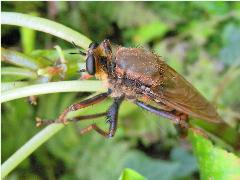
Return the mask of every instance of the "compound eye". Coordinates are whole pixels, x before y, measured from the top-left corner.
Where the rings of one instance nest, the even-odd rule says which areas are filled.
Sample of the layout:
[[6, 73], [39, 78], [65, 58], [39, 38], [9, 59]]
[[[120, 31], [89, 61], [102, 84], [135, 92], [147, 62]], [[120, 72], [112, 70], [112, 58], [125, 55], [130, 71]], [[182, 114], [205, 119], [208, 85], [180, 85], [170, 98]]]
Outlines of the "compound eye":
[[96, 49], [94, 48], [98, 47], [99, 44], [97, 43], [92, 42], [89, 46], [90, 49]]
[[94, 75], [96, 70], [95, 63], [95, 59], [93, 55], [89, 55], [87, 58], [86, 63], [86, 69], [88, 73], [88, 74], [93, 75]]

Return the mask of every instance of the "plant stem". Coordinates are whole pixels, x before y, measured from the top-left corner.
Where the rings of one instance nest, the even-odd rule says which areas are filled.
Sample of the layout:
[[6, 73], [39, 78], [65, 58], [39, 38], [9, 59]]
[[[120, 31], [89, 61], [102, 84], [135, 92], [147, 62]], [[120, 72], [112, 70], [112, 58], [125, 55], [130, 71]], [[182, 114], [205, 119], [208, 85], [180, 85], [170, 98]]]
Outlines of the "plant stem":
[[49, 139], [60, 130], [65, 126], [62, 124], [53, 124], [48, 126], [41, 131], [32, 138], [17, 151], [7, 160], [2, 164], [1, 169], [1, 178], [3, 178], [5, 177], [19, 164], [27, 157], [33, 152], [40, 146]]
[[[36, 30], [45, 32], [61, 38], [69, 42], [73, 42], [79, 46], [87, 49], [89, 45], [92, 41], [85, 36], [65, 26], [55, 22], [42, 18], [19, 13], [5, 12], [1, 12], [1, 20], [2, 24], [15, 25], [25, 27]], [[85, 91], [83, 92], [103, 91], [106, 89], [101, 86], [101, 81], [71, 81], [53, 82], [28, 86], [9, 90], [1, 93], [1, 102], [4, 102], [19, 98], [35, 95], [46, 94], [60, 92], [78, 92]], [[9, 158], [8, 160], [4, 162], [1, 168], [1, 177], [4, 178], [20, 163], [41, 145], [50, 138], [65, 126], [62, 124], [54, 124], [45, 128], [37, 134], [32, 138]], [[12, 63], [15, 64], [24, 66], [34, 70], [38, 69], [38, 65], [31, 61], [19, 61], [18, 59]]]
[[1, 75], [16, 76], [21, 76], [22, 78], [35, 79], [37, 78], [37, 73], [31, 70], [25, 68], [13, 67], [2, 67], [1, 70]]
[[5, 12], [1, 12], [1, 18], [2, 24], [13, 25], [21, 26], [45, 32], [53, 35], [63, 39], [69, 42], [73, 42], [79, 46], [85, 48], [86, 50], [91, 42], [92, 41], [85, 36], [61, 24], [57, 23], [53, 21], [42, 18], [24, 14], [20, 13]]
[[16, 88], [8, 91], [2, 92], [1, 97], [1, 103], [12, 100], [25, 97], [36, 95], [53, 93], [60, 92], [93, 92], [97, 91], [101, 92], [107, 90], [101, 85], [101, 81], [93, 80], [85, 80], [83, 81], [77, 80], [73, 81], [68, 81], [52, 82], [40, 84], [33, 85], [19, 88]]
[[5, 91], [9, 91], [9, 90], [25, 86], [29, 85], [29, 82], [23, 81], [14, 81], [10, 82], [2, 82], [1, 85], [1, 93], [3, 93]]
[[[61, 92], [78, 92], [83, 91], [87, 92], [92, 91], [102, 91], [106, 90], [101, 86], [101, 81], [87, 80], [82, 81], [69, 81], [53, 82], [41, 84], [33, 85], [25, 87], [13, 89], [2, 93], [1, 98], [1, 102], [3, 102], [15, 99], [32, 95], [46, 94], [50, 93]], [[4, 178], [17, 166], [41, 145], [49, 139], [55, 134], [65, 126], [62, 124], [53, 124], [48, 126], [41, 131], [32, 138], [3, 163], [1, 169], [1, 177]]]
[[39, 65], [34, 58], [28, 56], [19, 52], [13, 51], [14, 50], [10, 50], [3, 48], [1, 48], [1, 61], [9, 63], [15, 65], [25, 68], [27, 68], [33, 70], [37, 70], [39, 67]]

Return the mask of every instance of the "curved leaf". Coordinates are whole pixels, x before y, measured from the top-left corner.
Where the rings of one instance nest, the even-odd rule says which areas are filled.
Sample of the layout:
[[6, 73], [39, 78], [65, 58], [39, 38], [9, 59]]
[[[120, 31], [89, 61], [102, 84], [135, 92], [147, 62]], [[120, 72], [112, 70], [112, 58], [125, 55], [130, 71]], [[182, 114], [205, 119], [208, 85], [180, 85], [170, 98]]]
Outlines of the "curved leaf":
[[35, 61], [36, 60], [24, 54], [14, 51], [2, 48], [1, 49], [1, 61], [16, 65], [21, 67], [28, 68], [33, 70], [37, 70], [39, 68], [39, 64]]
[[2, 92], [1, 97], [1, 103], [4, 102], [19, 98], [26, 97], [34, 95], [46, 94], [60, 92], [87, 92], [102, 91], [106, 90], [102, 86], [100, 81], [89, 80], [86, 80], [82, 81], [68, 81], [52, 82], [27, 86], [25, 87], [13, 89], [5, 92]]
[[122, 172], [120, 177], [119, 180], [144, 180], [147, 178], [145, 178], [141, 175], [135, 171], [131, 169], [127, 168], [122, 171], [124, 172]]
[[221, 180], [233, 180], [240, 179], [240, 158], [235, 155], [215, 146], [208, 140], [202, 136], [196, 133], [197, 132], [190, 131], [189, 136], [191, 140], [193, 147], [195, 153], [197, 157], [200, 169], [200, 171], [201, 179], [206, 180], [212, 179]]
[[1, 92], [11, 90], [12, 89], [21, 87], [29, 85], [29, 82], [23, 81], [16, 81], [12, 82], [2, 82], [1, 85]]
[[1, 75], [15, 76], [19, 76], [23, 78], [34, 79], [38, 78], [37, 77], [37, 73], [28, 69], [23, 68], [11, 67], [2, 67], [1, 70]]
[[62, 129], [65, 126], [62, 124], [52, 124], [54, 125], [50, 125], [45, 128], [33, 137], [24, 145], [17, 151], [6, 161], [2, 164], [1, 169], [1, 177], [3, 178], [8, 175], [9, 171], [10, 172], [20, 163], [34, 151], [52, 136]]
[[73, 42], [83, 48], [87, 49], [89, 44], [91, 43], [91, 40], [87, 38], [87, 37], [63, 25], [50, 20], [20, 13], [5, 12], [1, 12], [1, 23], [4, 24], [11, 25], [15, 25], [29, 28], [48, 33], [63, 39], [69, 42]]

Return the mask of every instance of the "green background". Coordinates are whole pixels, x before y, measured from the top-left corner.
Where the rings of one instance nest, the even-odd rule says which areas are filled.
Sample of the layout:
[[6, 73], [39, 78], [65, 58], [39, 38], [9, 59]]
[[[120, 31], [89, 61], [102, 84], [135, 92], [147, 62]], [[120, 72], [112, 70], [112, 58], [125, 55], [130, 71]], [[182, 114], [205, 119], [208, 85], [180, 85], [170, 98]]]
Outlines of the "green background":
[[[210, 101], [214, 102], [225, 122], [233, 128], [238, 128], [240, 117], [240, 84], [239, 80], [240, 48], [240, 3], [236, 2], [2, 2], [2, 11], [20, 12], [50, 19], [76, 30], [97, 43], [108, 37], [112, 42], [128, 47], [135, 47], [139, 46], [149, 49], [162, 56], [164, 60], [186, 78]], [[7, 179], [104, 179], [117, 179], [125, 168], [133, 169], [149, 179], [161, 179], [165, 180], [176, 179], [199, 179], [200, 175], [197, 161], [201, 155], [196, 147], [194, 156], [192, 146], [189, 139], [181, 137], [173, 124], [168, 120], [158, 117], [140, 109], [129, 102], [124, 102], [120, 110], [119, 126], [116, 135], [113, 139], [105, 139], [94, 132], [89, 133], [83, 136], [79, 136], [79, 130], [94, 122], [107, 130], [108, 126], [102, 117], [102, 121], [91, 120], [83, 123], [71, 124], [63, 129], [24, 161], [9, 175]], [[12, 101], [2, 104], [2, 151], [1, 158], [3, 163], [12, 154], [41, 129], [35, 127], [35, 117], [37, 116], [48, 119], [55, 119], [65, 107], [90, 95], [90, 93], [57, 93], [48, 95], [42, 95], [38, 97], [36, 106], [31, 105], [26, 98]], [[1, 35], [2, 47], [23, 53], [28, 56], [37, 59], [41, 68], [55, 65], [59, 60], [59, 55], [53, 46], [58, 45], [66, 52], [71, 52], [75, 51], [70, 43], [44, 33], [17, 27], [3, 25]], [[66, 80], [75, 80], [79, 78], [77, 71], [83, 64], [84, 58], [66, 53], [64, 59], [68, 62], [66, 74], [62, 75], [58, 74], [52, 77], [42, 76], [8, 74], [2, 70], [2, 82], [9, 82], [19, 80], [30, 83]], [[99, 105], [90, 107], [83, 111], [83, 114], [98, 112], [107, 108], [111, 103], [111, 98]], [[216, 139], [215, 144], [238, 154], [235, 143], [232, 148], [222, 143], [221, 139]], [[204, 167], [202, 178], [206, 180], [208, 172], [204, 172]], [[221, 132], [227, 140], [230, 133]], [[9, 63], [2, 63], [2, 67], [10, 67]], [[225, 160], [220, 159], [220, 163]]]

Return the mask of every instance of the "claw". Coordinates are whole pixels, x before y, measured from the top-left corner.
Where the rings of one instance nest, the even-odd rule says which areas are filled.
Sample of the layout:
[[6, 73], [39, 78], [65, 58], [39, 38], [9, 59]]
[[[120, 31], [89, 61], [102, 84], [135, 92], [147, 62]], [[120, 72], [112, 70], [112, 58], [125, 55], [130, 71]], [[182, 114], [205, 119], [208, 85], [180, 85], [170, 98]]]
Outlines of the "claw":
[[36, 122], [36, 127], [40, 127], [42, 124], [42, 119], [38, 117], [35, 118]]

